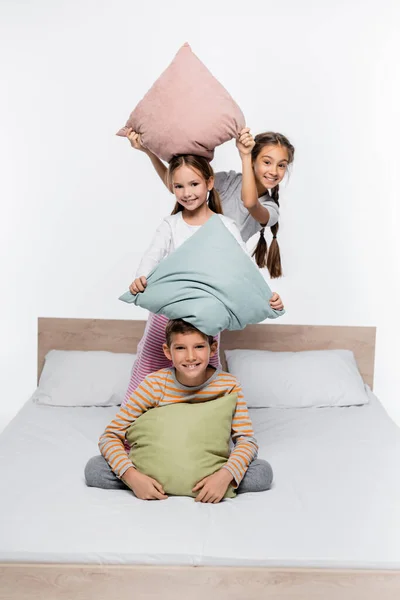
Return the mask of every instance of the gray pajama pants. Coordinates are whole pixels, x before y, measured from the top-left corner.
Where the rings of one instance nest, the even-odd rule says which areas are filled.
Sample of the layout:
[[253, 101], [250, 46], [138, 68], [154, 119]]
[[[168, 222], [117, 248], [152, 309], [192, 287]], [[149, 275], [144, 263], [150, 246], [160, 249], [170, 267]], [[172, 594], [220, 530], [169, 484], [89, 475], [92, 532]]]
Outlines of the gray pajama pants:
[[[106, 489], [129, 489], [124, 482], [116, 476], [102, 455], [98, 455], [90, 459], [85, 468], [85, 478], [88, 486]], [[244, 477], [237, 490], [237, 493], [256, 492], [269, 490], [272, 484], [273, 476], [273, 472], [271, 466], [267, 461], [260, 459], [255, 459], [249, 466]]]

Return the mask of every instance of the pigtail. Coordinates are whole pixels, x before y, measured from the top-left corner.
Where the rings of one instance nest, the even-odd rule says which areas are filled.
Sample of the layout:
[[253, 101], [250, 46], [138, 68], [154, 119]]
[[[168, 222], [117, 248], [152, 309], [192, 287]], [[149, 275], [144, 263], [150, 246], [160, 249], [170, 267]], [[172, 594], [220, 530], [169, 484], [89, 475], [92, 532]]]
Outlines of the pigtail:
[[[267, 267], [270, 274], [271, 278], [278, 278], [282, 276], [282, 270], [280, 250], [279, 245], [277, 240], [277, 236], [279, 229], [279, 222], [271, 227], [271, 232], [273, 237], [268, 254], [267, 259]], [[271, 198], [277, 205], [279, 208], [279, 184], [272, 189]]]
[[[173, 171], [183, 164], [185, 164], [183, 157], [175, 156], [171, 159], [165, 176], [167, 188], [168, 187], [172, 194], [173, 193], [172, 176]], [[183, 206], [176, 201], [173, 209], [170, 215], [174, 215], [178, 213], [183, 211]]]
[[254, 250], [252, 255], [255, 259], [256, 263], [259, 268], [263, 268], [267, 266], [266, 257], [267, 259], [268, 248], [266, 240], [264, 235], [265, 227], [260, 230], [260, 236], [257, 244]]
[[267, 267], [271, 278], [278, 278], [282, 276], [282, 271], [280, 251], [279, 245], [277, 241], [277, 235], [279, 228], [279, 223], [277, 223], [271, 227], [271, 231], [273, 235], [273, 237], [268, 254], [267, 259]]
[[[277, 223], [271, 227], [271, 231], [273, 238], [269, 250], [266, 242], [264, 233], [265, 227], [260, 230], [260, 237], [256, 247], [252, 255], [255, 259], [256, 263], [259, 268], [267, 267], [271, 278], [278, 278], [282, 276], [282, 271], [280, 251], [279, 245], [277, 241], [277, 236], [279, 229], [279, 223]], [[279, 207], [279, 184], [272, 189], [271, 198]]]
[[212, 188], [209, 193], [208, 200], [208, 205], [209, 207], [214, 213], [219, 214], [223, 214], [222, 206], [219, 194], [215, 188]]
[[176, 202], [174, 207], [171, 213], [171, 215], [174, 215], [182, 211], [183, 211], [183, 206], [177, 202]]

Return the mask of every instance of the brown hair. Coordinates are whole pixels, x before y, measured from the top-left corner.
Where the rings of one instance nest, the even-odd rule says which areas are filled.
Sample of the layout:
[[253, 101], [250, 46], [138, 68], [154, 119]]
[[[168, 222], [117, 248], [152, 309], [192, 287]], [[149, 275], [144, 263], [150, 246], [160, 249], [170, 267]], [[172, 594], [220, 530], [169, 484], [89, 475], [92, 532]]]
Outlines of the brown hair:
[[[259, 240], [253, 254], [257, 264], [260, 268], [267, 267], [272, 279], [282, 276], [282, 272], [280, 250], [277, 240], [277, 236], [279, 229], [279, 222], [271, 227], [271, 231], [273, 238], [269, 250], [264, 235], [265, 226], [261, 228]], [[252, 151], [252, 159], [253, 164], [265, 146], [270, 145], [281, 146], [287, 149], [288, 157], [288, 164], [292, 163], [294, 159], [294, 147], [285, 136], [279, 133], [271, 132], [265, 132], [254, 137], [255, 145]], [[271, 199], [279, 206], [279, 184], [271, 189]]]
[[165, 332], [166, 338], [166, 343], [169, 348], [171, 346], [172, 340], [173, 335], [177, 334], [198, 333], [202, 336], [204, 340], [208, 342], [210, 346], [214, 343], [214, 338], [202, 332], [195, 327], [191, 324], [181, 319], [168, 320]]
[[[175, 170], [184, 165], [194, 169], [199, 172], [207, 183], [211, 177], [214, 177], [214, 172], [210, 164], [206, 158], [194, 155], [177, 155], [172, 158], [169, 164], [167, 175], [167, 180], [169, 188], [172, 192], [172, 177]], [[213, 186], [209, 193], [208, 202], [209, 207], [214, 213], [223, 214], [220, 198], [218, 193]], [[183, 211], [183, 206], [177, 202], [171, 214], [176, 214], [181, 211]]]

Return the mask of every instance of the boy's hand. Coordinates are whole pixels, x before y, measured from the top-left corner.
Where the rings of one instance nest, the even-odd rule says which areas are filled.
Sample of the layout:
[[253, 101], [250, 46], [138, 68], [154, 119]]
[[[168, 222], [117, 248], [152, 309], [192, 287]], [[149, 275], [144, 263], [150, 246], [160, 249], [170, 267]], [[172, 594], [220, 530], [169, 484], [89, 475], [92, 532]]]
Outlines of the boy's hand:
[[133, 281], [132, 283], [129, 287], [130, 292], [134, 295], [138, 293], [144, 292], [144, 291], [147, 286], [147, 280], [145, 276], [141, 276]]
[[138, 471], [134, 468], [130, 468], [123, 474], [123, 480], [134, 493], [137, 498], [144, 500], [161, 500], [169, 498], [165, 493], [162, 485], [152, 478]]
[[195, 492], [200, 491], [195, 499], [196, 502], [213, 503], [219, 503], [224, 497], [229, 485], [234, 480], [231, 474], [226, 468], [221, 468], [220, 470], [198, 482], [192, 491]]
[[243, 128], [240, 132], [238, 137], [236, 141], [236, 145], [239, 151], [242, 156], [251, 154], [251, 152], [255, 145], [255, 142], [249, 128]]
[[132, 147], [133, 148], [141, 151], [147, 153], [147, 149], [143, 147], [141, 137], [141, 135], [133, 130], [134, 129], [130, 128], [127, 133], [127, 137]]
[[279, 311], [284, 309], [284, 306], [282, 301], [280, 297], [277, 293], [274, 292], [269, 302], [272, 309], [277, 310]]

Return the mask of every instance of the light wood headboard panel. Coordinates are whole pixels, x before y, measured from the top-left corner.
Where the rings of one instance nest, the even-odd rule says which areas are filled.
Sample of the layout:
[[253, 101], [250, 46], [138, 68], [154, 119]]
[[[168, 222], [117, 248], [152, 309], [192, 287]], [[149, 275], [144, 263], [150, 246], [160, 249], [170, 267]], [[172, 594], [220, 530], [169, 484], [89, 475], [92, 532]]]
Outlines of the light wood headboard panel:
[[[256, 349], [276, 351], [294, 351], [324, 349], [349, 349], [354, 352], [360, 372], [364, 380], [371, 388], [373, 387], [376, 329], [372, 327], [280, 325], [272, 324], [251, 325], [240, 331], [225, 331], [221, 337], [221, 350], [238, 348]], [[38, 379], [43, 367], [45, 356], [50, 349], [71, 350], [106, 350], [114, 352], [123, 352], [134, 353], [143, 334], [145, 321], [131, 320], [83, 319], [65, 318], [38, 318]], [[223, 352], [220, 356], [224, 363]]]

